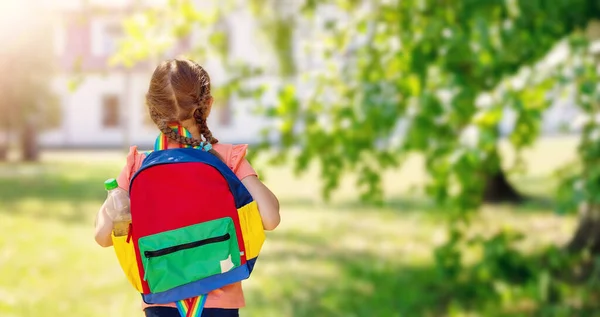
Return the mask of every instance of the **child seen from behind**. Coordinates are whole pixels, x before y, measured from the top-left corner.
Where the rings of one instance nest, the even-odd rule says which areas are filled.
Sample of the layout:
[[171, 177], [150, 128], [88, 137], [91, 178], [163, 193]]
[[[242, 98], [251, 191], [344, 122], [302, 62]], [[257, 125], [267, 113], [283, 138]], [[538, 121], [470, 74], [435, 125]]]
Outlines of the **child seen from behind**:
[[[199, 147], [216, 156], [228, 166], [240, 180], [257, 203], [264, 230], [274, 230], [280, 222], [279, 203], [276, 197], [258, 178], [256, 173], [245, 157], [247, 145], [220, 144], [212, 134], [207, 124], [207, 119], [210, 113], [213, 102], [209, 75], [201, 66], [192, 61], [178, 59], [163, 62], [156, 69], [152, 77], [146, 99], [148, 110], [152, 119], [160, 131], [167, 139], [166, 148], [179, 148], [185, 146]], [[240, 281], [209, 293], [202, 313], [202, 317], [218, 317], [239, 316], [239, 309], [246, 305]], [[130, 149], [127, 161], [117, 180], [120, 188], [128, 190], [133, 176], [140, 167], [146, 155], [137, 151], [135, 146]], [[95, 239], [100, 246], [107, 247], [112, 246], [111, 234], [114, 225], [106, 212], [106, 201], [98, 213], [96, 222]], [[147, 317], [172, 317], [180, 316], [175, 303], [162, 305], [149, 305], [143, 302], [143, 309]], [[180, 129], [184, 129], [187, 133], [181, 133]], [[177, 197], [170, 197], [167, 199], [177, 199]]]

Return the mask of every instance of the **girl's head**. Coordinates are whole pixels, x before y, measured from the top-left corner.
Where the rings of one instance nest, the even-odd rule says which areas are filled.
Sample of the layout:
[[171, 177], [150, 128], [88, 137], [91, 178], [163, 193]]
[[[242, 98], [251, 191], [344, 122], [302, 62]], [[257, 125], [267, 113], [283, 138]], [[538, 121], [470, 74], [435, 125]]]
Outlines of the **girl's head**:
[[170, 124], [179, 123], [189, 129], [195, 125], [199, 134], [207, 143], [214, 144], [219, 141], [213, 137], [207, 125], [207, 119], [212, 106], [213, 100], [209, 75], [201, 66], [192, 61], [175, 59], [163, 62], [154, 71], [146, 98], [146, 102], [149, 109], [150, 116], [162, 133], [178, 143], [196, 146], [200, 145], [201, 139], [190, 138], [180, 135], [170, 128]]

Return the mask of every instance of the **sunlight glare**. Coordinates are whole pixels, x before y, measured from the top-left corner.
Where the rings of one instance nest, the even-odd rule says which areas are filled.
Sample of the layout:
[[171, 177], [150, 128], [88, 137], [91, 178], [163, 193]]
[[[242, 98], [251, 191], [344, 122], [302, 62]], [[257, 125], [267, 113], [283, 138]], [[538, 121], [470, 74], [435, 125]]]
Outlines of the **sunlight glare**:
[[50, 16], [47, 12], [48, 8], [38, 5], [32, 0], [26, 0], [24, 1], [0, 1], [0, 42], [1, 44], [0, 53], [7, 54], [11, 54], [17, 52], [22, 48], [42, 40], [47, 29]]
[[29, 1], [0, 1], [0, 41], [4, 43], [12, 41], [20, 35], [17, 31], [28, 24], [30, 19], [29, 10]]

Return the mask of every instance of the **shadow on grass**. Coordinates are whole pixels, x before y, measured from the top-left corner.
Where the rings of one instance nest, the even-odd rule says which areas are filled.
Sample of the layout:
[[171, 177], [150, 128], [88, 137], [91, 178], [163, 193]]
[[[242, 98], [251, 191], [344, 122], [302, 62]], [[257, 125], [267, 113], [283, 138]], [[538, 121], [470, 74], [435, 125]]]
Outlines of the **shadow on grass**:
[[[255, 269], [261, 270], [261, 263], [274, 263], [285, 268], [276, 275], [259, 291], [250, 293], [248, 298], [252, 305], [267, 309], [275, 303], [289, 316], [307, 317], [318, 316], [445, 316], [458, 306], [461, 311], [475, 313], [479, 316], [598, 316], [591, 314], [600, 308], [596, 301], [576, 307], [559, 302], [535, 302], [538, 290], [532, 291], [534, 295], [524, 299], [525, 304], [531, 303], [533, 296], [533, 305], [502, 307], [502, 295], [498, 293], [495, 284], [502, 281], [496, 278], [483, 278], [474, 267], [464, 268], [465, 273], [454, 279], [443, 278], [432, 264], [410, 265], [393, 255], [383, 258], [372, 250], [357, 251], [336, 249], [329, 240], [300, 232], [284, 233], [273, 232], [270, 238], [291, 246], [305, 246], [289, 249], [281, 249], [261, 255]], [[542, 255], [533, 255], [524, 258], [528, 266], [536, 267]], [[330, 272], [325, 272], [327, 266], [335, 268]], [[526, 287], [538, 284], [534, 281]], [[514, 276], [516, 280], [524, 276]]]
[[323, 203], [307, 198], [294, 199], [286, 198], [280, 199], [280, 205], [287, 207], [300, 208], [325, 207], [329, 210], [344, 212], [363, 212], [367, 210], [375, 212], [387, 212], [392, 211], [402, 213], [413, 213], [418, 212], [420, 213], [435, 214], [444, 212], [432, 200], [426, 197], [411, 197], [407, 194], [406, 196], [397, 196], [387, 200], [381, 205], [366, 203], [359, 200], [346, 200], [333, 203]]
[[[447, 208], [441, 207], [432, 199], [419, 192], [406, 192], [399, 195], [395, 195], [388, 198], [380, 205], [366, 203], [357, 198], [340, 201], [333, 203], [321, 203], [320, 199], [300, 198], [291, 198], [285, 197], [280, 200], [282, 206], [298, 208], [326, 207], [329, 210], [344, 212], [363, 212], [366, 210], [376, 212], [391, 212], [405, 214], [417, 213], [426, 215], [441, 216], [449, 214]], [[536, 176], [530, 177], [521, 176], [512, 179], [512, 182], [517, 188], [526, 198], [522, 203], [515, 204], [507, 203], [491, 204], [490, 206], [505, 210], [508, 209], [524, 213], [543, 213], [554, 212], [556, 203], [552, 196], [555, 189], [555, 180], [547, 176]]]
[[115, 176], [115, 170], [101, 166], [94, 168], [63, 164], [55, 166], [43, 165], [6, 164], [0, 166], [0, 200], [2, 204], [1, 212], [16, 214], [25, 214], [44, 219], [56, 219], [67, 222], [90, 222], [89, 215], [82, 209], [85, 204], [98, 203], [98, 208], [106, 196], [103, 186], [105, 179]]
[[[311, 208], [324, 206], [328, 210], [347, 213], [363, 213], [367, 211], [375, 213], [416, 214], [441, 218], [451, 217], [448, 209], [438, 206], [432, 199], [422, 196], [411, 196], [407, 194], [406, 196], [396, 196], [389, 199], [379, 206], [362, 202], [358, 200], [349, 200], [335, 203], [321, 204], [309, 199], [284, 199], [280, 200], [281, 206], [285, 207], [302, 208], [306, 208], [310, 210]], [[517, 204], [494, 204], [489, 206], [501, 209], [514, 211], [520, 213], [529, 213], [533, 214], [548, 213], [553, 213], [557, 204], [551, 198], [543, 196], [530, 196], [524, 202]]]
[[[89, 221], [89, 214], [80, 212], [84, 204], [92, 202], [100, 204], [106, 195], [103, 189], [103, 183], [105, 179], [116, 174], [117, 170], [103, 165], [81, 166], [62, 164], [49, 166], [44, 164], [34, 165], [13, 164], [11, 165], [0, 165], [0, 200], [5, 208], [0, 208], [0, 212], [9, 212], [14, 214], [28, 213], [41, 218], [52, 218], [67, 222], [74, 222]], [[435, 217], [441, 220], [448, 215], [445, 209], [439, 207], [430, 199], [417, 195], [411, 196], [396, 196], [389, 199], [381, 206], [376, 206], [357, 201], [345, 201], [323, 205], [330, 211], [349, 213], [362, 213], [366, 211], [375, 213], [414, 214]], [[551, 211], [554, 205], [550, 199], [544, 198], [530, 200], [518, 206], [509, 206], [520, 212], [530, 212], [535, 213]], [[29, 200], [37, 201], [43, 204], [64, 203], [71, 212], [46, 212], [42, 210], [33, 210], [20, 207], [23, 202]], [[285, 208], [291, 208], [296, 207], [310, 210], [319, 205], [316, 200], [306, 199], [283, 199], [280, 204]]]
[[[276, 288], [281, 298], [276, 300], [286, 304], [286, 311], [292, 311], [294, 316], [440, 316], [445, 311], [451, 300], [477, 298], [476, 294], [465, 293], [459, 289], [452, 289], [438, 279], [436, 269], [430, 265], [414, 266], [403, 264], [393, 258], [382, 258], [373, 252], [361, 251], [337, 250], [328, 245], [327, 240], [299, 232], [285, 233], [272, 232], [269, 238], [291, 246], [304, 246], [303, 251], [281, 250], [261, 255], [256, 267], [259, 271], [261, 263], [276, 262], [290, 269], [278, 281]], [[250, 299], [253, 305], [269, 307], [274, 297], [263, 295], [259, 292], [251, 294]], [[334, 265], [336, 274], [325, 279], [319, 271], [320, 264]], [[304, 271], [291, 263], [307, 263], [316, 265], [313, 271]], [[476, 290], [472, 286], [468, 290]]]
[[554, 212], [556, 206], [556, 202], [549, 197], [545, 196], [528, 196], [526, 200], [517, 206], [517, 210], [525, 212], [530, 212], [539, 213], [540, 211], [547, 212]]

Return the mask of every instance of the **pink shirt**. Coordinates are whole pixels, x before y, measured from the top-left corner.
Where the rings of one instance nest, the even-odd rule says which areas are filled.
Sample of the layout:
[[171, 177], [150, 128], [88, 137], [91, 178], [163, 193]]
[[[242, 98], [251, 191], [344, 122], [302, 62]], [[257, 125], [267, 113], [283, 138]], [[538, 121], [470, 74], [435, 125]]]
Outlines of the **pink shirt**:
[[[219, 144], [213, 146], [214, 150], [220, 154], [225, 162], [234, 172], [240, 180], [248, 176], [257, 176], [256, 172], [245, 158], [248, 145]], [[245, 307], [245, 302], [241, 282], [239, 282], [224, 287], [209, 293], [205, 305], [206, 308], [227, 308], [232, 309]], [[131, 178], [140, 167], [146, 155], [138, 152], [136, 146], [132, 146], [127, 157], [127, 163], [121, 172], [117, 180], [120, 187], [128, 191]], [[177, 307], [174, 303], [163, 305], [150, 305], [142, 303], [143, 309], [149, 306], [160, 306]]]

